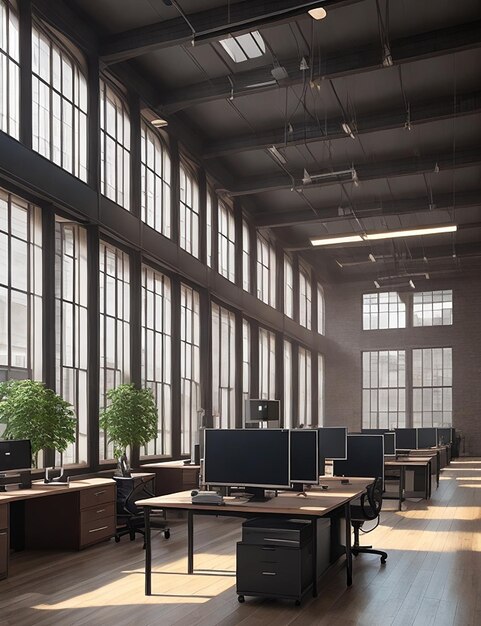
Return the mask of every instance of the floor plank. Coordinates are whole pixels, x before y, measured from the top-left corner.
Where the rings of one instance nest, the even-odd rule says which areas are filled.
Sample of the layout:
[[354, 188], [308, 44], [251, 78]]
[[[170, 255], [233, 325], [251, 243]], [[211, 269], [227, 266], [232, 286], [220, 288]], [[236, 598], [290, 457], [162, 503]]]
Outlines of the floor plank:
[[119, 544], [110, 542], [79, 553], [28, 552], [12, 555], [10, 579], [0, 582], [0, 626], [48, 626], [52, 625], [139, 626], [167, 625], [178, 626], [306, 626], [311, 624], [330, 626], [456, 626], [480, 626], [481, 617], [481, 459], [459, 459], [442, 472], [441, 481], [430, 502], [409, 500], [401, 512], [395, 510], [395, 501], [386, 501], [378, 527], [362, 539], [388, 551], [390, 557], [384, 567], [375, 556], [361, 555], [354, 561], [354, 586], [348, 590], [345, 585], [345, 572], [342, 563], [336, 564], [322, 580], [319, 598], [306, 597], [300, 608], [291, 602], [249, 598], [241, 606], [235, 593], [235, 544], [240, 538], [241, 519], [197, 519], [195, 531], [195, 575], [186, 575], [186, 524], [181, 520], [172, 520], [172, 538], [167, 541], [160, 535], [155, 537], [153, 555], [153, 597], [144, 597], [142, 540], [131, 542], [125, 537]]

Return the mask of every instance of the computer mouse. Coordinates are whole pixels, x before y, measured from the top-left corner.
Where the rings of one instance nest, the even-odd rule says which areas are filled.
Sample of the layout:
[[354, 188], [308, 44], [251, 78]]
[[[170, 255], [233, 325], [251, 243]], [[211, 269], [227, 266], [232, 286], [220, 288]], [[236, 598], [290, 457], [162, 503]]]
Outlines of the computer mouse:
[[195, 496], [198, 495], [199, 491], [197, 490], [192, 490], [191, 492], [191, 496]]

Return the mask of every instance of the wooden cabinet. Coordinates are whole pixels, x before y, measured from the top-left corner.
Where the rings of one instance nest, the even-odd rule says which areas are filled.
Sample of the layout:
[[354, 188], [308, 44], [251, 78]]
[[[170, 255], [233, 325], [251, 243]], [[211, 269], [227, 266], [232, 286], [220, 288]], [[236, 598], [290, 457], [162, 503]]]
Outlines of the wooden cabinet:
[[109, 485], [104, 487], [91, 489], [80, 492], [80, 522], [79, 545], [80, 549], [100, 542], [110, 538], [115, 534], [116, 526], [116, 494], [115, 485]]
[[0, 505], [0, 580], [7, 577], [8, 573], [9, 542], [8, 523], [8, 505]]

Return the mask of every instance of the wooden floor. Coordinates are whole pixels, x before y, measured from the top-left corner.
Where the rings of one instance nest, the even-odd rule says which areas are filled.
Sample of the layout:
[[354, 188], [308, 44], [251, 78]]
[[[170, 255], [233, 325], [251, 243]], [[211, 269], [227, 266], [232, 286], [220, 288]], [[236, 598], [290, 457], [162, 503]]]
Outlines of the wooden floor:
[[481, 625], [481, 459], [461, 459], [443, 471], [439, 489], [433, 493], [432, 502], [408, 502], [406, 512], [393, 511], [395, 502], [387, 501], [379, 528], [363, 539], [388, 550], [389, 556], [386, 566], [381, 566], [377, 557], [361, 554], [354, 562], [354, 585], [348, 590], [345, 585], [345, 570], [339, 563], [323, 578], [319, 598], [307, 597], [299, 609], [293, 603], [247, 598], [245, 604], [239, 604], [235, 592], [235, 543], [239, 538], [241, 520], [199, 518], [196, 523], [196, 575], [186, 576], [186, 530], [184, 522], [173, 522], [171, 539], [167, 541], [160, 535], [154, 541], [153, 597], [144, 597], [143, 554], [141, 539], [131, 543], [126, 537], [117, 545], [113, 541], [79, 553], [27, 553], [15, 555], [12, 560], [10, 578], [0, 583], [0, 626], [51, 625], [143, 625], [207, 626], [216, 625], [270, 626], [321, 624], [326, 626], [375, 625], [418, 626]]

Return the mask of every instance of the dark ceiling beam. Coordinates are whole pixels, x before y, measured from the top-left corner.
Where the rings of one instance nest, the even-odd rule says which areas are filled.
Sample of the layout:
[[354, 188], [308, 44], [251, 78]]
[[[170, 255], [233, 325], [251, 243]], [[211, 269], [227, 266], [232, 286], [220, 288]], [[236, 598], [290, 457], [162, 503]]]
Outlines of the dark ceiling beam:
[[102, 61], [106, 64], [113, 64], [157, 50], [187, 43], [208, 42], [222, 37], [289, 21], [306, 14], [308, 9], [321, 5], [332, 9], [362, 0], [312, 0], [308, 1], [292, 0], [246, 0], [236, 3], [227, 3], [223, 6], [185, 15], [192, 28], [182, 16], [133, 29], [109, 36], [101, 43], [100, 52]]
[[[337, 117], [324, 122], [297, 125], [293, 122], [293, 131], [287, 134], [284, 127], [257, 134], [252, 133], [228, 139], [213, 142], [204, 147], [203, 158], [214, 158], [245, 151], [264, 149], [274, 146], [280, 149], [308, 143], [341, 139], [345, 139], [346, 135], [341, 126], [343, 122], [348, 122], [355, 135], [371, 133], [398, 128], [405, 128], [407, 121], [407, 110], [395, 110], [391, 108], [373, 113], [366, 117], [357, 118], [355, 123], [341, 117]], [[409, 122], [413, 126], [476, 113], [481, 111], [481, 92], [458, 94], [455, 102], [453, 96], [443, 99], [437, 99], [426, 103], [414, 104], [410, 102]]]
[[[437, 165], [440, 171], [467, 167], [481, 163], [481, 151], [477, 148], [460, 150], [454, 154], [449, 148], [436, 154], [422, 157], [411, 157], [368, 163], [353, 163], [360, 184], [364, 181], [419, 174], [433, 173]], [[307, 190], [342, 183], [351, 185], [351, 173], [334, 176], [314, 181], [309, 184], [302, 184], [302, 172], [292, 172], [292, 177], [285, 174], [278, 174], [258, 176], [241, 179], [235, 186], [228, 190], [220, 190], [232, 196], [240, 196], [287, 189]], [[312, 178], [338, 171], [345, 171], [351, 169], [351, 163], [331, 167], [318, 172], [308, 172]]]
[[[271, 75], [272, 65], [256, 69], [237, 73], [186, 86], [160, 95], [158, 101], [165, 113], [169, 113], [198, 104], [215, 100], [263, 92], [277, 88], [279, 84]], [[396, 65], [481, 46], [481, 20], [443, 29], [417, 34], [392, 41], [390, 49], [393, 62]], [[380, 45], [375, 45], [356, 50], [349, 50], [340, 54], [332, 55], [326, 54], [317, 62], [313, 76], [299, 69], [299, 58], [279, 61], [286, 70], [289, 77], [281, 85], [301, 84], [305, 79], [320, 83], [325, 78], [334, 78], [382, 68], [383, 52]]]
[[257, 228], [275, 228], [314, 224], [319, 224], [332, 221], [350, 220], [356, 217], [360, 219], [371, 217], [381, 217], [385, 216], [434, 211], [438, 210], [463, 209], [474, 207], [481, 207], [481, 189], [470, 192], [457, 192], [453, 198], [453, 193], [441, 194], [433, 194], [432, 199], [427, 196], [384, 201], [355, 203], [352, 207], [348, 205], [342, 205], [318, 208], [314, 211], [310, 209], [302, 209], [297, 211], [279, 212], [266, 212], [254, 216], [254, 223]]

